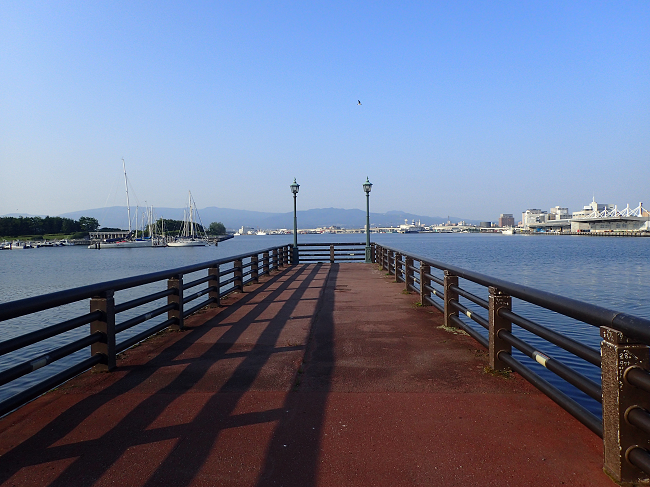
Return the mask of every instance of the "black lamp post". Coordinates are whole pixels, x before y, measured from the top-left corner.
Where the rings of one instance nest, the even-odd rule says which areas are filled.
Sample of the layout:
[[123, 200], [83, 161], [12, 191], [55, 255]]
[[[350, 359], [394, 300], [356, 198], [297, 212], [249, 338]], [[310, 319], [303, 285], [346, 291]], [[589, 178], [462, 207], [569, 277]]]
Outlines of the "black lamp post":
[[371, 255], [370, 236], [370, 230], [369, 207], [369, 195], [372, 187], [372, 183], [370, 183], [368, 177], [366, 181], [363, 185], [364, 190], [366, 194], [367, 199], [366, 230], [366, 238], [365, 263], [371, 263], [372, 261]]
[[290, 186], [291, 192], [293, 193], [294, 203], [294, 226], [293, 233], [294, 239], [292, 251], [292, 264], [295, 265], [299, 263], [299, 253], [297, 243], [297, 223], [296, 202], [296, 198], [299, 191], [299, 185], [294, 177], [294, 182]]

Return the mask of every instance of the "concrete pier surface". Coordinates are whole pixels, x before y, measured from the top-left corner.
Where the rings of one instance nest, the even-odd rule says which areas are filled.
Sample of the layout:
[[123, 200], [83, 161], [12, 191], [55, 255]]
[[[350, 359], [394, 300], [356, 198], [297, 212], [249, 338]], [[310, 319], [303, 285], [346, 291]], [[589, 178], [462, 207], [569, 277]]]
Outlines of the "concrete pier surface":
[[416, 306], [418, 299], [371, 264], [310, 264], [286, 268], [224, 300], [222, 308], [207, 309], [186, 319], [186, 331], [162, 333], [121, 355], [114, 373], [85, 373], [0, 420], [0, 484], [20, 486], [414, 486], [614, 486], [602, 470], [602, 443], [599, 438], [516, 374], [506, 377], [485, 373], [486, 353], [472, 338], [440, 328], [442, 316], [436, 309]]

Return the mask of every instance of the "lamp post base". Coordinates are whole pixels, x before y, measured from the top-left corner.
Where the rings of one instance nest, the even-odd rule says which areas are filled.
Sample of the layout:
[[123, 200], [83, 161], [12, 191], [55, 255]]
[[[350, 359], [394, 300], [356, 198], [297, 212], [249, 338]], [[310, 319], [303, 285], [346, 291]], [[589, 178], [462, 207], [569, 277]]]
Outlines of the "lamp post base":
[[299, 250], [297, 246], [293, 246], [295, 247], [292, 247], [292, 259], [291, 261], [292, 265], [296, 265], [299, 264]]
[[368, 263], [372, 263], [371, 246], [366, 246], [365, 251], [365, 262]]

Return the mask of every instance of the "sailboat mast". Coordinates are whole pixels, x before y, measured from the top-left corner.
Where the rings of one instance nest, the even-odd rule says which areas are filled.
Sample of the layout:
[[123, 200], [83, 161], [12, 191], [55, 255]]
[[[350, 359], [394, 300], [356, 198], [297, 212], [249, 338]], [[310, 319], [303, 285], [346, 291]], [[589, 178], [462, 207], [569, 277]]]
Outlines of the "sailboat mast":
[[192, 200], [191, 195], [191, 191], [189, 191], [188, 203], [189, 213], [190, 234], [190, 238], [194, 239], [195, 235], [195, 231], [193, 217]]
[[131, 227], [130, 206], [129, 201], [128, 186], [127, 177], [125, 167], [125, 162], [123, 157], [122, 159], [123, 163], [123, 167], [125, 182], [126, 195], [127, 203], [128, 226], [129, 234], [131, 231]]

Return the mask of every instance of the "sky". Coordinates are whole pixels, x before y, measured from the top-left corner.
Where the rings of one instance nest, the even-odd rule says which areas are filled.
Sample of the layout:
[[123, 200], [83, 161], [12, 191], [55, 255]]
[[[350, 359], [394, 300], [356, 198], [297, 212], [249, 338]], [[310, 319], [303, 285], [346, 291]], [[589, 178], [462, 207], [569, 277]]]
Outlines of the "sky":
[[501, 213], [519, 214], [529, 208], [567, 207], [574, 212], [592, 201], [635, 207], [650, 200], [650, 1], [614, 1], [296, 2], [42, 1], [0, 2], [0, 215], [14, 213], [53, 215], [80, 210], [125, 204], [122, 157], [131, 183], [131, 203], [181, 208], [190, 189], [197, 205], [284, 213], [294, 209], [289, 184], [298, 179], [298, 208], [365, 208], [364, 180], [372, 181], [371, 212], [398, 210], [419, 214], [496, 221]]

